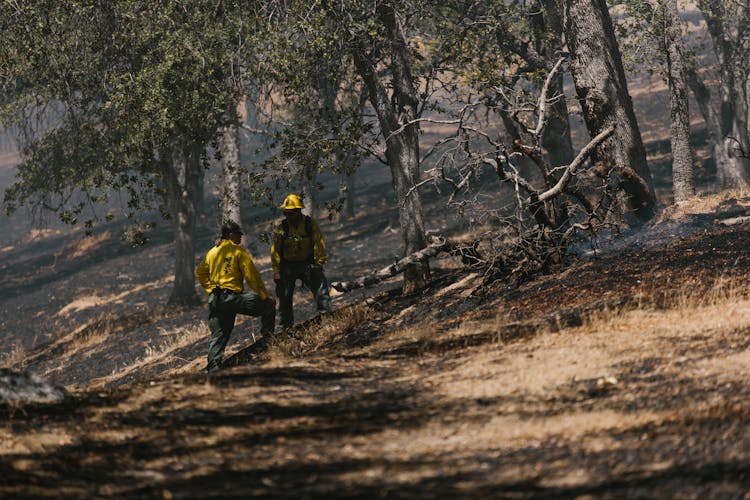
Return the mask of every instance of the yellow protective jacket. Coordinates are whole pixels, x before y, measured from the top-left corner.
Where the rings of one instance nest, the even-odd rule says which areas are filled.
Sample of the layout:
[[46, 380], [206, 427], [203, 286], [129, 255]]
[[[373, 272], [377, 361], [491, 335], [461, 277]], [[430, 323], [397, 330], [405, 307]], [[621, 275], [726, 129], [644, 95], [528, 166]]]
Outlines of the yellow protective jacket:
[[195, 270], [195, 278], [209, 295], [214, 288], [218, 287], [240, 293], [244, 291], [243, 281], [247, 282], [249, 286], [262, 300], [266, 300], [269, 296], [260, 274], [247, 250], [231, 241], [224, 239], [216, 246], [209, 250]]
[[274, 273], [279, 273], [282, 261], [299, 262], [304, 262], [308, 261], [323, 266], [327, 259], [327, 253], [318, 222], [311, 218], [310, 223], [311, 235], [307, 234], [305, 215], [298, 226], [288, 225], [288, 236], [283, 228], [287, 221], [280, 222], [274, 229], [271, 248], [271, 262]]

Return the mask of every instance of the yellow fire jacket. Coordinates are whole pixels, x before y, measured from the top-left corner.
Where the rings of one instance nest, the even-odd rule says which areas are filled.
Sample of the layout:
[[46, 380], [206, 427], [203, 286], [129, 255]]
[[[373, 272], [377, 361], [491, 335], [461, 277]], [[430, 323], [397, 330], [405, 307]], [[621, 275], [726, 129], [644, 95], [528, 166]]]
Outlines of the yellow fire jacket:
[[311, 235], [307, 235], [304, 217], [298, 226], [289, 225], [288, 235], [285, 235], [283, 220], [276, 226], [273, 233], [271, 249], [271, 262], [274, 273], [279, 273], [282, 260], [293, 262], [301, 262], [310, 261], [322, 266], [328, 260], [324, 241], [317, 221], [311, 218]]
[[218, 287], [240, 293], [244, 291], [243, 281], [247, 282], [249, 286], [262, 300], [266, 300], [269, 296], [260, 274], [247, 250], [231, 241], [224, 239], [218, 245], [209, 250], [195, 270], [195, 278], [209, 295], [214, 288]]

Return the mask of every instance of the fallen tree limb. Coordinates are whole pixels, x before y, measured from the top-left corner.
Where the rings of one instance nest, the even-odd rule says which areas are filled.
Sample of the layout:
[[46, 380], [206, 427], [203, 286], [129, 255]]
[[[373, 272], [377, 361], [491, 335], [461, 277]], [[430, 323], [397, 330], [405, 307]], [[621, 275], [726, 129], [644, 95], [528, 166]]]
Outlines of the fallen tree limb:
[[431, 243], [426, 247], [403, 258], [392, 264], [370, 275], [364, 276], [352, 281], [342, 282], [332, 282], [331, 287], [340, 292], [345, 292], [373, 285], [391, 277], [404, 271], [407, 266], [428, 260], [441, 252], [450, 250], [452, 247], [443, 237], [433, 237]]
[[715, 223], [726, 226], [731, 226], [750, 222], [750, 216], [738, 216], [740, 217], [729, 218], [715, 221], [717, 222]]

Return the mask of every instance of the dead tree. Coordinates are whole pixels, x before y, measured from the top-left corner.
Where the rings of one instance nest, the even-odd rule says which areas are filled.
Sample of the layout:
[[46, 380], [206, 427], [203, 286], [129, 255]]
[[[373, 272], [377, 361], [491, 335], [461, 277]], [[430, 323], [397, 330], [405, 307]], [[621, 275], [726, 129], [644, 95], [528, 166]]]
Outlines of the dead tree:
[[[565, 246], [563, 242], [571, 235], [573, 230], [591, 230], [590, 225], [577, 223], [570, 225], [562, 235], [556, 235], [555, 227], [551, 225], [555, 219], [551, 214], [549, 208], [568, 188], [572, 179], [581, 169], [587, 159], [597, 147], [614, 133], [614, 126], [603, 131], [581, 150], [573, 161], [566, 166], [563, 173], [554, 185], [544, 190], [537, 190], [515, 172], [507, 172], [504, 167], [493, 160], [485, 160], [496, 167], [499, 174], [526, 192], [523, 203], [538, 223], [536, 231], [527, 231], [515, 243], [516, 254], [515, 259], [494, 255], [493, 268], [502, 261], [502, 268], [510, 275], [527, 274], [532, 267], [534, 270], [543, 269], [553, 260], [559, 262]], [[409, 266], [425, 262], [441, 253], [446, 252], [460, 256], [465, 264], [470, 263], [474, 265], [491, 263], [483, 260], [478, 251], [479, 242], [475, 241], [468, 244], [449, 241], [442, 237], [432, 237], [432, 241], [427, 247], [410, 254], [394, 263], [375, 272], [350, 281], [331, 282], [331, 286], [339, 292], [345, 292], [373, 285], [401, 273]], [[509, 261], [515, 261], [513, 267], [508, 266]], [[492, 273], [493, 278], [497, 278], [497, 273]]]
[[[565, 62], [561, 58], [548, 77], [533, 108], [534, 123], [527, 123], [520, 112], [510, 114], [523, 132], [509, 147], [492, 139], [490, 135], [469, 125], [472, 106], [468, 104], [459, 114], [455, 135], [440, 141], [444, 146], [452, 141], [457, 147], [449, 150], [465, 159], [461, 166], [448, 173], [448, 154], [442, 154], [443, 164], [431, 169], [432, 181], [451, 186], [448, 204], [465, 211], [479, 210], [458, 199], [460, 194], [469, 191], [480, 171], [490, 165], [503, 185], [511, 186], [512, 194], [508, 199], [514, 208], [507, 216], [498, 216], [499, 228], [479, 235], [473, 241], [461, 242], [437, 238], [428, 246], [383, 269], [348, 282], [336, 282], [332, 286], [342, 292], [372, 285], [403, 271], [405, 267], [416, 262], [423, 262], [441, 253], [460, 255], [464, 263], [484, 269], [489, 280], [505, 277], [518, 278], [540, 272], [546, 272], [564, 263], [570, 242], [580, 233], [594, 235], [605, 223], [606, 190], [586, 192], [576, 182], [579, 175], [597, 168], [589, 160], [593, 153], [615, 134], [616, 125], [612, 124], [602, 130], [583, 147], [569, 164], [552, 168], [541, 145], [548, 120], [550, 107], [560, 95], [550, 95], [550, 83]], [[530, 159], [541, 171], [542, 185], [538, 186], [520, 173], [517, 163], [521, 156]], [[478, 152], [472, 147], [478, 136], [492, 145], [491, 151]], [[642, 189], [648, 192], [648, 186], [635, 186], [631, 189]]]
[[[566, 165], [553, 167], [542, 145], [552, 106], [564, 96], [552, 92], [552, 84], [566, 61], [561, 57], [547, 76], [536, 103], [522, 103], [507, 101], [502, 104], [505, 115], [514, 121], [514, 128], [521, 131], [509, 146], [492, 139], [489, 135], [460, 124], [456, 137], [466, 142], [463, 150], [470, 161], [451, 178], [443, 169], [434, 173], [454, 188], [450, 202], [461, 192], [469, 189], [474, 177], [483, 165], [491, 166], [502, 183], [511, 187], [512, 193], [509, 197], [514, 210], [498, 222], [499, 230], [486, 234], [482, 245], [470, 244], [485, 257], [491, 275], [519, 275], [550, 270], [553, 266], [563, 263], [571, 238], [580, 233], [595, 234], [605, 223], [612, 193], [604, 189], [609, 181], [605, 178], [600, 189], [596, 190], [579, 182], [579, 178], [585, 173], [591, 178], [596, 166], [587, 161], [616, 131], [616, 123], [605, 127]], [[521, 174], [518, 161], [524, 157], [539, 169], [541, 183]], [[491, 145], [491, 152], [475, 153], [468, 143], [472, 134], [481, 137]], [[648, 194], [648, 186], [640, 186], [634, 181], [641, 177], [635, 175], [630, 191]]]

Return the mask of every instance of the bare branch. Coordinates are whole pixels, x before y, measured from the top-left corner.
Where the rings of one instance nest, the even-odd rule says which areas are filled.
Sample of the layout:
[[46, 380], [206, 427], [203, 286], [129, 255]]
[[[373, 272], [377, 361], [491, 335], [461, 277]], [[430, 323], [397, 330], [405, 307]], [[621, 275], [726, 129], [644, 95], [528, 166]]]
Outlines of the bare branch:
[[536, 139], [540, 137], [547, 121], [547, 111], [550, 100], [548, 100], [547, 96], [551, 82], [560, 67], [565, 60], [565, 58], [561, 57], [549, 73], [541, 90], [538, 103], [538, 121], [535, 130], [531, 131]]
[[466, 104], [459, 113], [460, 118], [448, 120], [439, 120], [428, 118], [415, 118], [404, 123], [390, 134], [386, 139], [386, 141], [392, 137], [404, 131], [408, 127], [415, 124], [423, 122], [437, 124], [451, 125], [460, 124], [463, 122], [463, 118], [469, 109], [481, 106], [481, 103], [475, 102]]
[[615, 126], [613, 125], [601, 132], [588, 143], [578, 154], [574, 160], [570, 164], [556, 184], [551, 188], [539, 195], [539, 202], [544, 202], [560, 194], [569, 182], [575, 173], [586, 160], [596, 147], [614, 133]]
[[[505, 169], [495, 160], [483, 157], [482, 162], [487, 164], [493, 167], [501, 180], [508, 180], [521, 187], [529, 194], [533, 194], [538, 191], [514, 169], [511, 172]], [[506, 165], [510, 165], [507, 161]]]

